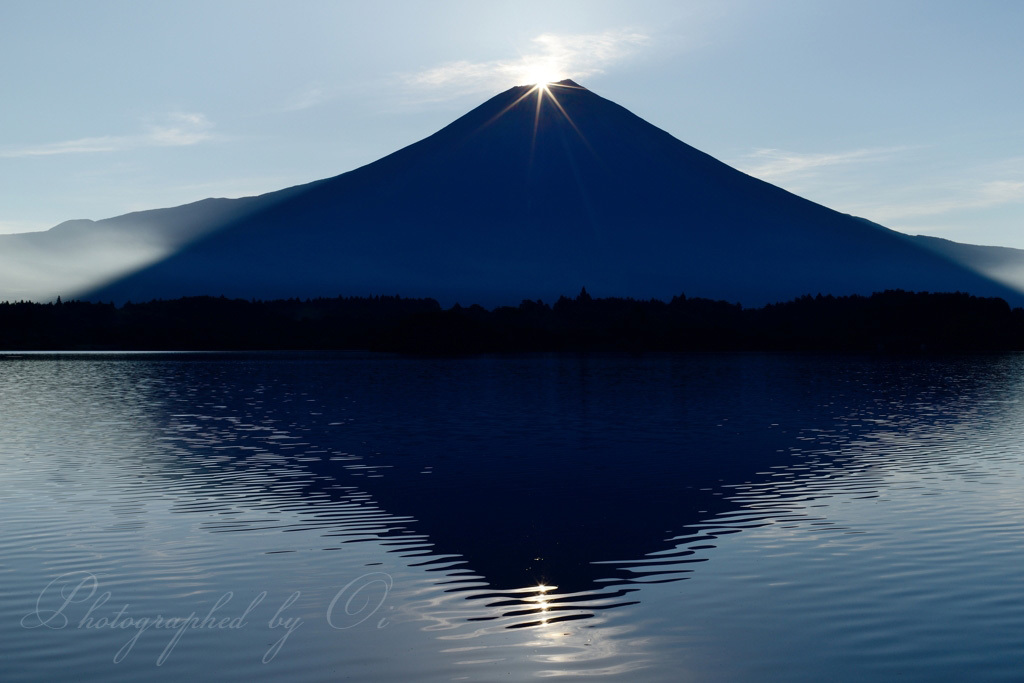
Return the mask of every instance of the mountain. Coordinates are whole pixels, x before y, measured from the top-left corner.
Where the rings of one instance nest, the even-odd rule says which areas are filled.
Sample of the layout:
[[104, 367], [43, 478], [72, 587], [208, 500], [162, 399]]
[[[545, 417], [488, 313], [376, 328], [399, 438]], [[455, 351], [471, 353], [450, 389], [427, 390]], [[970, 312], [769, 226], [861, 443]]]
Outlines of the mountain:
[[[828, 209], [742, 173], [689, 146], [610, 101], [568, 80], [543, 88], [520, 86], [499, 94], [431, 136], [368, 165], [335, 177], [254, 198], [214, 200], [91, 223], [66, 223], [36, 238], [35, 252], [49, 254], [46, 244], [87, 243], [99, 234], [112, 247], [140, 241], [148, 252], [63, 295], [118, 301], [205, 294], [263, 298], [384, 294], [437, 297], [442, 303], [516, 304], [524, 298], [548, 300], [586, 288], [596, 296], [670, 297], [679, 293], [758, 305], [811, 293], [868, 293], [889, 288], [937, 291], [967, 291], [1024, 304], [1020, 290], [985, 274], [982, 257], [961, 245], [949, 248]], [[1007, 250], [1010, 264], [1024, 260], [1015, 250]]]

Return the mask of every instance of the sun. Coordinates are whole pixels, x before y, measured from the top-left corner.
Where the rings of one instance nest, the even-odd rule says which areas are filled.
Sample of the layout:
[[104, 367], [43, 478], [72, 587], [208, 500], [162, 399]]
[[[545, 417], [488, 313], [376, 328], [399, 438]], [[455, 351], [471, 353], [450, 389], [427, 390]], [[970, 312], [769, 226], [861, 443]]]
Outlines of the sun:
[[520, 76], [520, 82], [524, 84], [536, 85], [543, 88], [549, 84], [562, 80], [566, 77], [561, 67], [556, 63], [552, 61], [535, 61], [524, 64]]

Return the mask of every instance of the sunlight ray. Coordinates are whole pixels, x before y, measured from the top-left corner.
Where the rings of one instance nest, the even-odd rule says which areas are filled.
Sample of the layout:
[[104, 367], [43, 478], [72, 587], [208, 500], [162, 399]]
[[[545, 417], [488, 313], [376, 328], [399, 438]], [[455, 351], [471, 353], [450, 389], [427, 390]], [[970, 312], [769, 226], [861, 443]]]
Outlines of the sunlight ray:
[[535, 153], [537, 136], [539, 125], [543, 99], [545, 93], [550, 93], [545, 83], [534, 88], [537, 93], [531, 142], [530, 155], [530, 166], [532, 167]]
[[521, 102], [533, 93], [539, 89], [540, 85], [534, 85], [533, 87], [503, 109], [486, 123], [483, 127], [488, 127], [518, 105]]
[[584, 135], [554, 94], [551, 90], [546, 90], [552, 101], [571, 126], [585, 143], [589, 146]]

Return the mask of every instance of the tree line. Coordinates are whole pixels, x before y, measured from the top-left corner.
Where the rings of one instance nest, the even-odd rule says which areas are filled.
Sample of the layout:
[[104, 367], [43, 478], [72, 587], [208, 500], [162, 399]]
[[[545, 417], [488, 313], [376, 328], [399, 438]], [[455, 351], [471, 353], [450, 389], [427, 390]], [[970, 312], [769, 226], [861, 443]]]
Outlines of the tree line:
[[520, 305], [486, 309], [478, 305], [443, 308], [435, 299], [389, 296], [288, 299], [265, 301], [202, 296], [121, 305], [81, 301], [0, 303], [0, 348], [7, 350], [191, 350], [352, 349], [414, 353], [461, 353], [543, 351], [802, 351], [963, 352], [1024, 350], [1024, 309], [1013, 309], [1002, 299], [977, 297], [962, 293], [926, 293], [891, 290], [867, 296], [808, 296], [759, 308], [681, 295], [668, 301], [591, 297], [584, 288], [576, 298], [562, 297], [552, 304], [525, 299]]

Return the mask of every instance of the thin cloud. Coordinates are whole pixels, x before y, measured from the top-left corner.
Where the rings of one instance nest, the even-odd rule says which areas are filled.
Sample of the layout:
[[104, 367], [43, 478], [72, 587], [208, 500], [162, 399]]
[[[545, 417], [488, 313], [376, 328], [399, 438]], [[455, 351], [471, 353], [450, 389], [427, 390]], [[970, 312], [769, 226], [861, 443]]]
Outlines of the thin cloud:
[[147, 142], [155, 146], [190, 146], [208, 140], [213, 136], [211, 130], [213, 125], [203, 114], [195, 113], [176, 113], [170, 115], [164, 123], [159, 125], [152, 125], [148, 127], [148, 134], [142, 137], [140, 146], [144, 146]]
[[109, 152], [125, 148], [125, 142], [128, 138], [113, 136], [104, 136], [102, 137], [92, 137], [46, 144], [31, 147], [15, 148], [0, 150], [0, 157], [9, 158], [44, 156], [80, 153]]
[[941, 193], [943, 198], [917, 202], [893, 204], [866, 209], [879, 221], [896, 221], [924, 217], [936, 216], [962, 210], [985, 209], [1010, 204], [1024, 202], [1024, 180], [992, 180], [967, 186], [945, 188]]
[[25, 147], [0, 149], [0, 158], [18, 158], [87, 153], [115, 152], [147, 147], [189, 146], [211, 139], [213, 124], [201, 113], [171, 113], [162, 122], [146, 126], [146, 132], [138, 135], [89, 137]]
[[[873, 203], [856, 202], [841, 209], [884, 223], [908, 221], [918, 218], [932, 217], [963, 210], [977, 210], [1024, 202], [1024, 157], [1013, 157], [972, 169], [957, 168], [957, 176], [973, 176], [979, 180], [967, 181], [947, 177], [936, 178], [926, 184], [889, 187], [873, 190], [877, 195]], [[850, 171], [841, 167], [891, 160], [895, 155], [913, 148], [905, 147], [867, 148], [840, 152], [804, 154], [776, 149], [758, 149], [735, 165], [746, 173], [767, 181], [786, 185], [791, 188], [816, 189], [819, 194], [831, 183], [845, 178], [844, 184], [850, 186]], [[845, 202], [838, 198], [826, 198], [825, 203], [836, 208]], [[865, 183], [862, 176], [854, 185]]]
[[566, 78], [583, 78], [602, 73], [611, 66], [627, 57], [649, 41], [648, 35], [633, 31], [619, 30], [593, 34], [543, 34], [532, 39], [530, 51], [515, 58], [481, 62], [463, 61], [450, 62], [405, 76], [406, 83], [414, 88], [437, 91], [443, 96], [454, 96], [546, 80], [560, 80]]
[[298, 111], [314, 107], [324, 102], [329, 99], [329, 94], [327, 90], [321, 87], [310, 87], [294, 96], [284, 107], [284, 111]]
[[782, 182], [805, 178], [813, 172], [822, 168], [885, 160], [906, 147], [890, 147], [888, 148], [869, 148], [827, 153], [801, 153], [775, 149], [759, 149], [748, 155], [737, 164], [738, 168], [748, 174], [769, 182]]
[[956, 164], [912, 185], [882, 189], [870, 204], [863, 202], [853, 210], [878, 220], [920, 225], [922, 219], [930, 223], [933, 218], [964, 211], [977, 211], [1024, 203], [1024, 156], [993, 160], [967, 167]]

